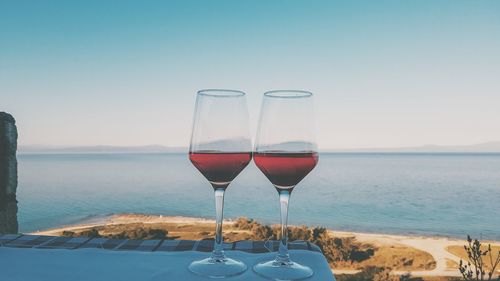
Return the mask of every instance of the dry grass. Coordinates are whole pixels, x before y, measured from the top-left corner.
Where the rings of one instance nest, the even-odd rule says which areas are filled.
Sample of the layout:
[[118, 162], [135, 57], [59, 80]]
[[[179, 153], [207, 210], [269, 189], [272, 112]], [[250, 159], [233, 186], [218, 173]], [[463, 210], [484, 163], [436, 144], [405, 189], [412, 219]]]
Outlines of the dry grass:
[[399, 245], [389, 246], [385, 245], [377, 248], [374, 256], [367, 260], [360, 263], [359, 266], [363, 267], [366, 266], [388, 267], [394, 270], [431, 270], [436, 267], [436, 263], [432, 256], [428, 253], [414, 248]]
[[337, 281], [375, 281], [373, 280], [382, 281], [399, 281], [403, 280], [408, 281], [462, 281], [462, 279], [458, 277], [434, 276], [424, 276], [426, 277], [407, 275], [395, 275], [391, 274], [391, 270], [386, 268], [376, 267], [366, 267], [361, 271], [355, 274], [335, 274], [335, 276]]
[[[468, 259], [467, 254], [463, 246], [458, 246], [453, 245], [455, 246], [450, 246], [446, 248], [446, 250], [462, 259], [462, 260], [467, 261]], [[500, 246], [493, 246], [491, 247], [492, 251], [492, 255], [494, 261], [495, 260], [500, 251]], [[486, 256], [482, 258], [486, 269], [491, 269], [491, 267], [489, 259], [489, 255]], [[488, 245], [486, 244], [485, 244], [480, 247], [484, 250], [487, 250]], [[497, 267], [497, 272], [500, 272], [500, 268]]]
[[[128, 224], [123, 224], [109, 225], [94, 227], [94, 229], [98, 230], [100, 234], [104, 236], [113, 235], [139, 228], [160, 229], [168, 231], [168, 239], [196, 240], [209, 239], [213, 239], [214, 235], [214, 229], [215, 225], [211, 223], [180, 224], [176, 223], [132, 223]], [[252, 234], [247, 231], [241, 231], [234, 229], [230, 226], [225, 226], [224, 230], [225, 234], [225, 241], [234, 241], [247, 239]]]
[[447, 268], [457, 269], [457, 271], [459, 267], [458, 263], [452, 260], [448, 259], [446, 259], [446, 264]]
[[425, 281], [461, 281], [462, 279], [458, 277], [445, 277], [433, 276], [429, 276], [427, 277], [423, 277], [421, 278]]

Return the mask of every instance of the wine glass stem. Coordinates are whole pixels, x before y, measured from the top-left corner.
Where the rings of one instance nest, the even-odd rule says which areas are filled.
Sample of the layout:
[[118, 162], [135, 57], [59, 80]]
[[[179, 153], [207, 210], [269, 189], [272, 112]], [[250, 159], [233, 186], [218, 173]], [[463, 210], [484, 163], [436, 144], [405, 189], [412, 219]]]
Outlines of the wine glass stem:
[[212, 254], [212, 258], [218, 260], [224, 260], [225, 256], [224, 257], [223, 244], [222, 228], [223, 218], [223, 214], [224, 196], [225, 188], [215, 188], [214, 191], [215, 196], [216, 214], [216, 226], [215, 237], [214, 248]]
[[280, 190], [279, 193], [280, 204], [281, 216], [281, 240], [279, 246], [279, 251], [277, 257], [277, 261], [281, 263], [289, 263], [290, 261], [287, 244], [288, 236], [287, 222], [288, 220], [288, 209], [290, 196], [290, 192], [286, 190]]

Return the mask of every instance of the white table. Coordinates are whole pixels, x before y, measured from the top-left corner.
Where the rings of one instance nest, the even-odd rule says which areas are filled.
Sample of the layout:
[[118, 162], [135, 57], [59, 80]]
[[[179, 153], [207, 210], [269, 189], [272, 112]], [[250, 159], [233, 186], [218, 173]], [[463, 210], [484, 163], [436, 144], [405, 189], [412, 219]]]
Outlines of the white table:
[[[32, 280], [41, 281], [78, 281], [82, 280], [105, 281], [149, 280], [153, 281], [178, 280], [207, 280], [207, 278], [197, 276], [189, 272], [187, 268], [191, 261], [207, 257], [210, 253], [194, 251], [172, 252], [111, 251], [96, 249], [81, 249], [77, 250], [57, 249], [18, 248], [0, 247], [0, 280], [19, 281], [28, 281]], [[329, 267], [322, 253], [304, 250], [290, 250], [291, 257], [298, 262], [310, 266], [314, 271], [314, 275], [306, 280], [318, 280], [324, 281], [335, 280]], [[251, 268], [255, 263], [274, 257], [275, 253], [262, 253], [258, 254], [232, 250], [226, 251], [228, 256], [238, 259], [246, 263], [249, 269], [240, 275], [226, 279], [228, 280], [265, 280], [254, 273]]]
[[[78, 238], [47, 236], [12, 234], [0, 235], [0, 281], [27, 281], [34, 280], [38, 281], [101, 280], [133, 281], [142, 280], [207, 280], [188, 272], [187, 267], [191, 261], [209, 257], [214, 241], [170, 240], [166, 239], [158, 240], [136, 240], [101, 238]], [[228, 256], [239, 259], [247, 264], [248, 270], [241, 275], [229, 278], [226, 280], [265, 280], [252, 272], [252, 266], [260, 261], [272, 259], [275, 254], [269, 250], [277, 251], [279, 241], [253, 241], [245, 240], [228, 243], [224, 243], [224, 248]], [[293, 259], [300, 263], [310, 266], [315, 272], [313, 276], [307, 280], [335, 281], [324, 256], [316, 245], [305, 241], [296, 241], [289, 244], [290, 252]]]

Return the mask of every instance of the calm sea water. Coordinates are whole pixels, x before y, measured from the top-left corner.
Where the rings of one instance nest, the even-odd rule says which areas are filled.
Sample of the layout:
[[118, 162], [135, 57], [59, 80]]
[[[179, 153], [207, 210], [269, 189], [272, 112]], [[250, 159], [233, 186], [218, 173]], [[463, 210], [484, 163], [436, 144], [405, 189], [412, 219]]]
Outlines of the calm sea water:
[[[500, 240], [500, 154], [328, 154], [322, 153], [317, 167], [297, 186], [292, 195], [289, 220], [291, 224], [319, 225], [340, 230], [405, 234], [416, 234], [464, 237], [467, 233], [481, 238]], [[84, 219], [116, 213], [139, 213], [190, 216], [214, 218], [213, 190], [201, 174], [192, 166], [185, 154], [91, 154], [67, 155], [19, 155], [18, 217], [21, 231], [27, 232], [74, 223]], [[280, 220], [277, 192], [252, 162], [236, 179], [230, 186], [226, 194], [225, 217], [232, 218], [243, 216], [251, 217], [266, 223], [276, 223]]]

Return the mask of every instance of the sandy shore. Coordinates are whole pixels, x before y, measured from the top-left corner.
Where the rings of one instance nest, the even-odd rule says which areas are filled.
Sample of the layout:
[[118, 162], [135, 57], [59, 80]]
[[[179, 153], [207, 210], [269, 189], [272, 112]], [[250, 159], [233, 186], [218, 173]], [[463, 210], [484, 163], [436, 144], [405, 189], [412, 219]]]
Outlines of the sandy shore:
[[[112, 215], [95, 220], [88, 223], [83, 222], [83, 223], [35, 232], [30, 234], [45, 235], [55, 235], [63, 231], [72, 231], [105, 225], [114, 225], [136, 223], [143, 223], [147, 224], [162, 223], [191, 224], [207, 223], [205, 224], [215, 223], [215, 221], [208, 219], [191, 217], [173, 216], [150, 215], [132, 214], [119, 214], [115, 215]], [[228, 220], [223, 222], [231, 225], [232, 221]]]
[[[335, 231], [336, 236], [337, 235], [355, 236], [358, 241], [371, 243], [377, 245], [383, 244], [388, 245], [403, 245], [427, 252], [432, 255], [436, 262], [436, 266], [434, 270], [415, 271], [411, 271], [412, 276], [461, 276], [457, 269], [448, 266], [447, 261], [452, 261], [458, 264], [461, 258], [447, 251], [447, 247], [456, 245], [461, 246], [465, 245], [467, 241], [457, 239], [442, 237], [432, 237], [412, 236], [396, 235], [378, 234], [358, 233]], [[349, 274], [356, 273], [356, 271], [344, 270], [336, 270], [335, 273], [344, 273]], [[396, 274], [405, 274], [405, 271], [392, 271]], [[500, 245], [500, 243], [491, 241], [492, 245]]]
[[[460, 276], [458, 270], [449, 266], [450, 262], [459, 263], [460, 258], [447, 251], [447, 247], [456, 245], [462, 246], [467, 242], [464, 240], [442, 237], [429, 237], [419, 236], [397, 235], [365, 233], [351, 232], [329, 230], [337, 236], [349, 236], [354, 237], [361, 242], [370, 243], [376, 245], [401, 245], [418, 249], [427, 252], [432, 255], [436, 263], [436, 268], [432, 270], [422, 271], [412, 271], [411, 274], [415, 276]], [[175, 216], [163, 216], [130, 214], [121, 214], [117, 215], [112, 215], [89, 223], [85, 223], [31, 233], [39, 235], [57, 235], [63, 231], [76, 231], [87, 228], [105, 225], [114, 225], [134, 223], [164, 223], [187, 224], [213, 224], [214, 220], [199, 218]], [[333, 270], [337, 274], [351, 274], [357, 272], [356, 270]], [[500, 246], [500, 242], [496, 241], [484, 241], [484, 243]], [[224, 224], [232, 224], [232, 220], [226, 220]], [[396, 272], [396, 274], [403, 274], [407, 272]]]

